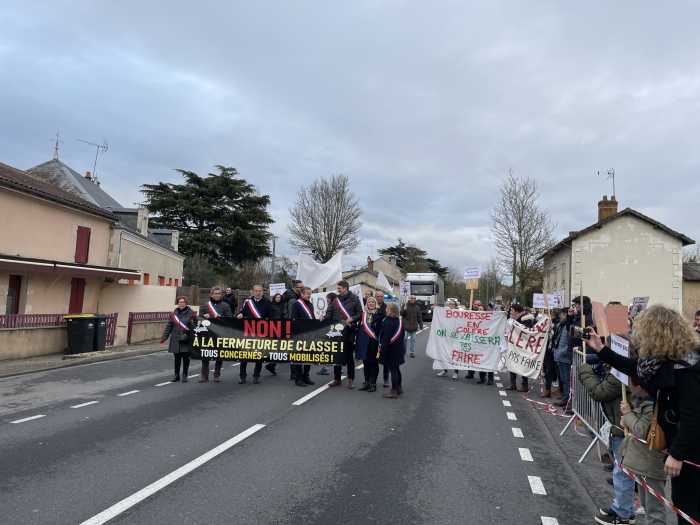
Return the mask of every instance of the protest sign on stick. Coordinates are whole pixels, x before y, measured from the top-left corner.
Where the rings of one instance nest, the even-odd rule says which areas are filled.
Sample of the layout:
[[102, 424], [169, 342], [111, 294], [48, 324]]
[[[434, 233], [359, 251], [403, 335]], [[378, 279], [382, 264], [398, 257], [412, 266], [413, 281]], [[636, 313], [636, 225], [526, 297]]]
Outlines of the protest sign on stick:
[[[613, 334], [610, 339], [611, 343], [610, 348], [617, 354], [626, 358], [629, 358], [629, 341], [623, 337]], [[625, 374], [614, 368], [611, 368], [611, 374], [615, 377], [624, 385], [629, 385], [629, 377]]]

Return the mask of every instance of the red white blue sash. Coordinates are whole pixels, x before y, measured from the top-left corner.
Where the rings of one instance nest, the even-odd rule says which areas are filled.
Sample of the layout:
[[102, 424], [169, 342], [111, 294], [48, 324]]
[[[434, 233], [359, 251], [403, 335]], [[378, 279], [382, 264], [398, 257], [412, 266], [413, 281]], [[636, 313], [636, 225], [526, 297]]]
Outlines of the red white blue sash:
[[336, 298], [336, 303], [342, 313], [345, 317], [345, 319], [349, 319], [352, 317], [351, 316], [347, 310], [343, 305], [339, 298]]
[[399, 338], [400, 337], [403, 330], [403, 323], [401, 319], [399, 319], [399, 324], [397, 329], [395, 333], [390, 340], [390, 344], [392, 344], [396, 342]]
[[209, 301], [207, 305], [210, 315], [216, 318], [220, 317], [220, 315], [216, 309], [215, 308], [211, 301]]
[[246, 302], [250, 311], [254, 318], [259, 319], [263, 318], [262, 317], [255, 305], [253, 300], [251, 299], [247, 299]]
[[299, 299], [297, 302], [301, 307], [304, 311], [308, 318], [309, 319], [314, 319], [314, 317], [312, 313], [308, 307], [303, 299]]
[[375, 333], [366, 321], [366, 313], [363, 312], [362, 317], [361, 325], [364, 332], [372, 339], [376, 341], [377, 337]]
[[183, 323], [177, 316], [174, 312], [171, 316], [173, 322], [178, 325], [181, 331], [186, 332], [190, 331], [189, 330], [188, 326]]

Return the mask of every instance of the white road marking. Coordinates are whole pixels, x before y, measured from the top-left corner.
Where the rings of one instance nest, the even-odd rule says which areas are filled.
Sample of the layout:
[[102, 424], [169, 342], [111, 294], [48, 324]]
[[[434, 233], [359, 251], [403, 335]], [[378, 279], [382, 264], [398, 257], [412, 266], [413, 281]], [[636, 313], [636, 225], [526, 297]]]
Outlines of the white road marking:
[[528, 448], [519, 448], [519, 453], [522, 461], [531, 462], [535, 461], [534, 460], [530, 451]]
[[99, 401], [95, 400], [91, 401], [90, 401], [75, 405], [71, 406], [70, 408], [76, 409], [92, 405], [99, 403]]
[[[292, 403], [293, 406], [299, 406], [303, 404], [324, 391], [330, 388], [330, 382], [314, 390], [313, 391]], [[341, 381], [347, 378], [345, 376], [341, 376]]]
[[509, 420], [513, 421], [517, 421], [517, 418], [514, 412], [506, 412], [507, 418]]
[[140, 392], [140, 390], [132, 390], [130, 391], [118, 394], [119, 398], [120, 397], [131, 395]]
[[525, 438], [521, 429], [517, 427], [512, 427], [512, 431], [513, 437], [518, 438]]
[[193, 375], [189, 375], [188, 378], [194, 378], [199, 376], [199, 374], [191, 374]]
[[10, 423], [15, 424], [26, 422], [42, 418], [46, 416], [45, 414], [41, 414], [33, 416], [32, 416], [16, 420], [10, 421]]
[[193, 471], [265, 427], [263, 424], [256, 424], [198, 457], [186, 464], [149, 485], [113, 505], [107, 509], [81, 523], [81, 525], [98, 525], [106, 523], [181, 478]]
[[559, 525], [559, 523], [557, 519], [552, 517], [548, 517], [542, 516], [541, 519], [542, 525]]
[[499, 395], [503, 397], [506, 397], [507, 395], [507, 393], [503, 390], [499, 390]]
[[497, 383], [496, 384], [497, 388], [504, 388], [504, 387], [503, 383], [499, 383], [501, 382]]
[[540, 495], [546, 495], [547, 493], [542, 482], [541, 478], [537, 476], [528, 476], [528, 480], [533, 494]]
[[364, 364], [362, 364], [357, 366], [356, 365], [355, 369], [358, 370], [362, 369], [364, 366]]
[[503, 406], [506, 407], [510, 407], [512, 406], [510, 401], [506, 400], [502, 400]]
[[239, 362], [232, 364], [231, 367], [233, 367], [240, 366], [240, 362]]
[[164, 382], [157, 384], [153, 385], [156, 387], [159, 387], [164, 386], [172, 383], [170, 382], [172, 381], [168, 381]]

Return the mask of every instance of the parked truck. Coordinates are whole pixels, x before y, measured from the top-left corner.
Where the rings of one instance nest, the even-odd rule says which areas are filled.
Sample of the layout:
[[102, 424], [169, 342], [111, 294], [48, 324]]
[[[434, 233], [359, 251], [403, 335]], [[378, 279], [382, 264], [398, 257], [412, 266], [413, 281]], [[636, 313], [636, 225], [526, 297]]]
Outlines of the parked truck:
[[415, 296], [422, 309], [423, 320], [428, 321], [432, 321], [433, 310], [435, 306], [444, 306], [444, 284], [442, 279], [438, 273], [407, 273], [406, 279], [410, 284], [410, 295]]

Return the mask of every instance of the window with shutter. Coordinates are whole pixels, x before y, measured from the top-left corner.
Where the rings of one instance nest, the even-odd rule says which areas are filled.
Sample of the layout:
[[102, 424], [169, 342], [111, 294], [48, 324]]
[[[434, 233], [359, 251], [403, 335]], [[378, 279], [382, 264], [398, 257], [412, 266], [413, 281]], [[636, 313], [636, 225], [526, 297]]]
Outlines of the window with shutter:
[[159, 286], [165, 286], [165, 277], [163, 276], [158, 276], [158, 280]]
[[68, 314], [82, 314], [85, 288], [85, 279], [81, 278], [73, 278], [71, 281], [71, 287], [69, 305]]
[[18, 275], [10, 275], [9, 277], [8, 290], [6, 302], [6, 314], [9, 315], [19, 314], [20, 297], [22, 282], [22, 276]]
[[149, 285], [150, 283], [150, 274], [148, 273], [144, 273], [143, 276], [143, 284], [145, 285]]
[[76, 239], [75, 262], [81, 264], [88, 264], [91, 229], [83, 226], [78, 226]]

